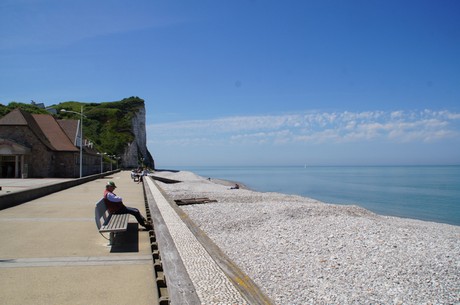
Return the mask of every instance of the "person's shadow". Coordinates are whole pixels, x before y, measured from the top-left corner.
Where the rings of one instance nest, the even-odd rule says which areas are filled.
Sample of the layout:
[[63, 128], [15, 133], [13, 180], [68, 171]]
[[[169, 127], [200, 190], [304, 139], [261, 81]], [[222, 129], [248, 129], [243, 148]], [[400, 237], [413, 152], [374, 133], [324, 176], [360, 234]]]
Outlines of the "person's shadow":
[[113, 244], [111, 247], [111, 253], [134, 252], [139, 252], [139, 225], [136, 223], [128, 223], [127, 231], [116, 234], [114, 238]]

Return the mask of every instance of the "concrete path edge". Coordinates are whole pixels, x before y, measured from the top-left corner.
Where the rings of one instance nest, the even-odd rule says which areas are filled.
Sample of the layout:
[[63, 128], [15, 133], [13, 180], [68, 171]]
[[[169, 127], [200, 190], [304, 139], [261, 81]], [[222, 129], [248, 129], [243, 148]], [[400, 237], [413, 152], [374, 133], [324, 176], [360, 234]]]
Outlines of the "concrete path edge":
[[174, 210], [210, 255], [217, 264], [224, 272], [240, 293], [247, 300], [249, 304], [258, 305], [270, 305], [274, 304], [272, 300], [268, 298], [252, 280], [235, 264], [223, 253], [220, 249], [188, 216], [161, 188], [152, 178], [152, 181]]
[[6, 209], [41, 197], [73, 187], [78, 185], [110, 175], [121, 171], [119, 169], [114, 171], [106, 172], [99, 174], [87, 176], [81, 178], [77, 178], [73, 180], [63, 182], [26, 190], [2, 195], [0, 197], [0, 210]]

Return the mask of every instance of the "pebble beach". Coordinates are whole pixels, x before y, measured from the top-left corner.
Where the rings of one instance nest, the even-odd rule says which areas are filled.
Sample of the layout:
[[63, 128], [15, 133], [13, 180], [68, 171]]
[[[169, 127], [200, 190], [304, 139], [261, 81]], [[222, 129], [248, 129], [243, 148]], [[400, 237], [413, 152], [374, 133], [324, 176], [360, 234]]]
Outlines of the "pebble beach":
[[460, 304], [460, 226], [378, 215], [357, 206], [332, 205], [309, 198], [285, 194], [256, 192], [243, 187], [239, 189], [230, 189], [236, 183], [202, 177], [186, 171], [175, 172], [161, 171], [153, 175], [183, 182], [174, 184], [157, 183], [172, 200], [207, 197], [218, 202], [180, 206], [193, 222], [205, 232], [223, 252], [247, 274], [275, 304]]

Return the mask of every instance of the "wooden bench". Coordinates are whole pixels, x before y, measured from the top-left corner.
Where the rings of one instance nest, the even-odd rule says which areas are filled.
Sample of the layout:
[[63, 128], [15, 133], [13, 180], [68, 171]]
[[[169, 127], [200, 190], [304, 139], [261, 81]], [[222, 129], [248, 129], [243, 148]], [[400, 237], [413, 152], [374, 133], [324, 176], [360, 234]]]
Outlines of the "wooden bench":
[[138, 182], [139, 180], [140, 175], [137, 173], [131, 172], [131, 178], [132, 178], [134, 182]]
[[116, 233], [127, 231], [128, 224], [129, 218], [129, 214], [111, 214], [109, 213], [105, 204], [104, 199], [102, 199], [96, 203], [95, 212], [95, 217], [96, 225], [100, 233], [110, 233], [109, 241], [109, 245], [112, 245]]

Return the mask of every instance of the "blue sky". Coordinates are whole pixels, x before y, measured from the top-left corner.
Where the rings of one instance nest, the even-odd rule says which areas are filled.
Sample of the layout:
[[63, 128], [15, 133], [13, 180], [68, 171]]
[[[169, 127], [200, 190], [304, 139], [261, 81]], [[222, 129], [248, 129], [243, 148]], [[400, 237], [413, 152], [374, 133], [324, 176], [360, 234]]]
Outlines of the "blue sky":
[[28, 103], [32, 100], [50, 105], [65, 101], [96, 102], [112, 101], [138, 95], [146, 101], [148, 146], [159, 167], [190, 165], [341, 165], [460, 164], [460, 2], [456, 0], [426, 1], [353, 1], [290, 1], [234, 0], [230, 1], [80, 0], [3, 0], [0, 4], [0, 103], [15, 101]]

